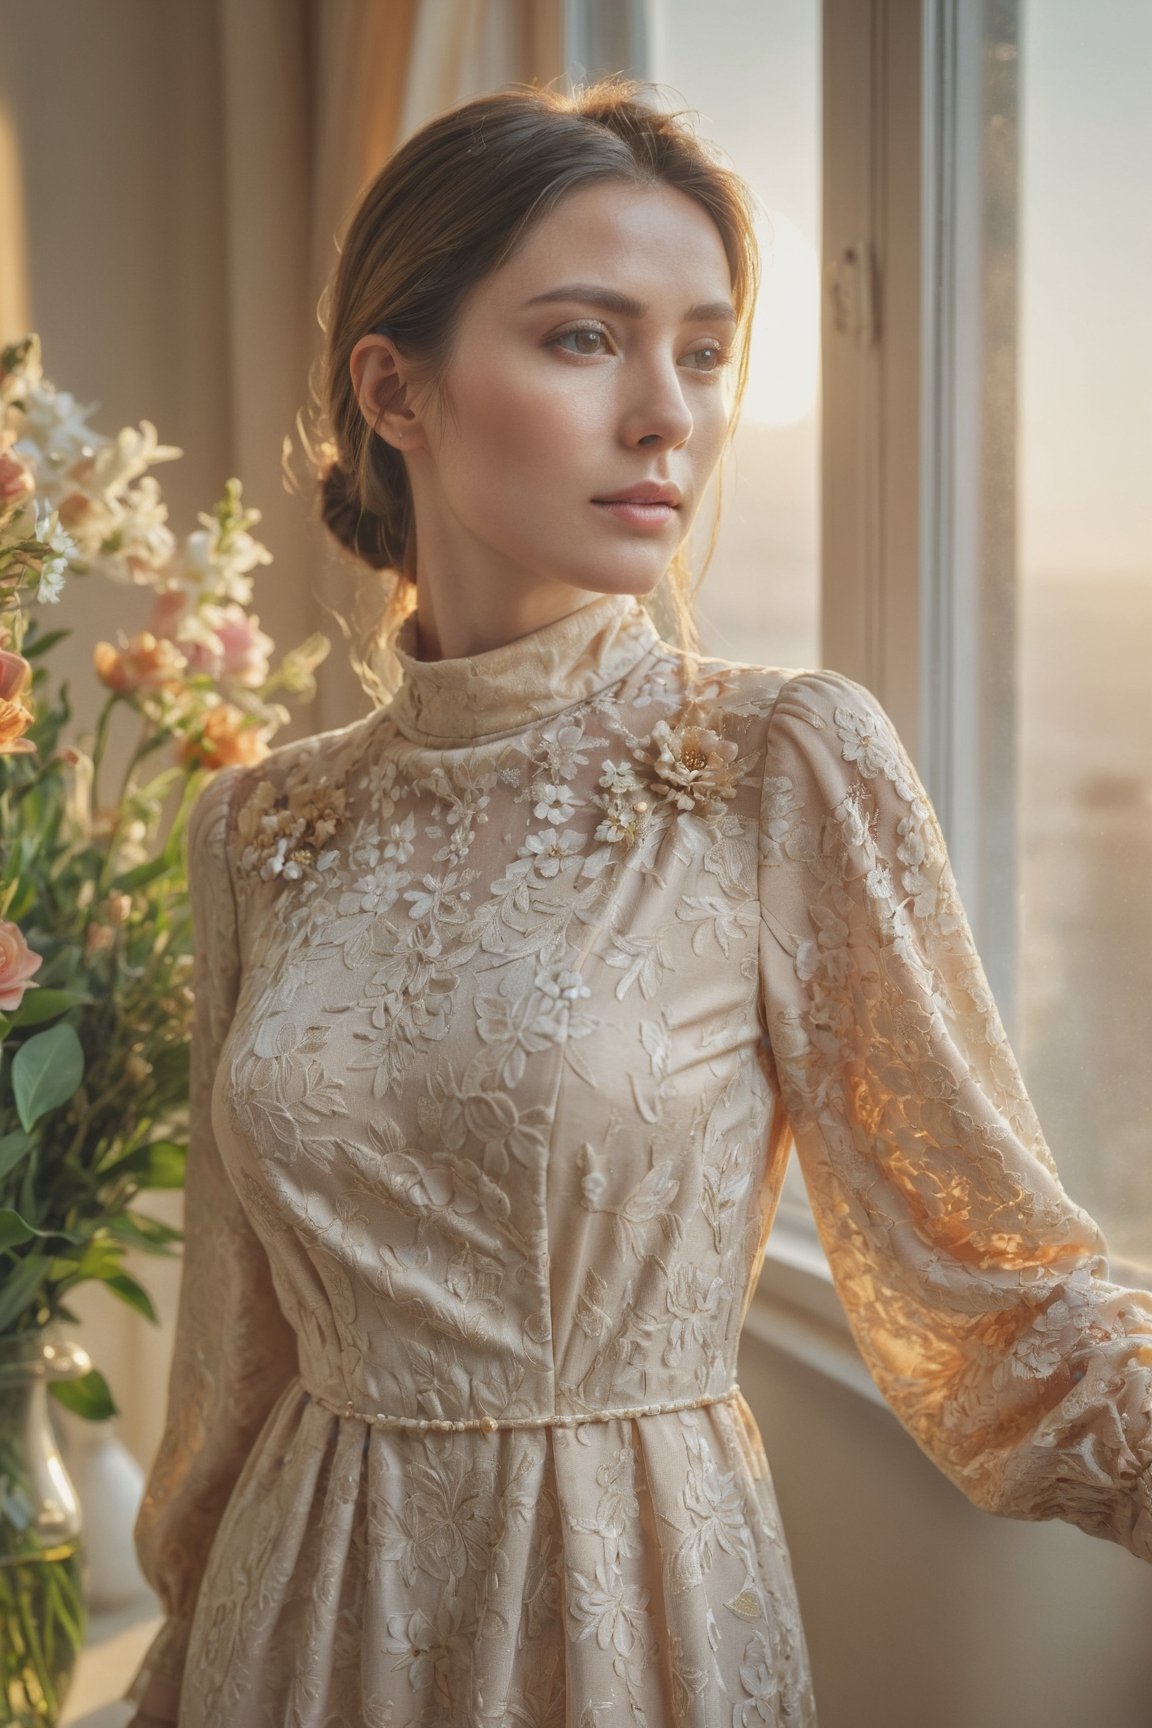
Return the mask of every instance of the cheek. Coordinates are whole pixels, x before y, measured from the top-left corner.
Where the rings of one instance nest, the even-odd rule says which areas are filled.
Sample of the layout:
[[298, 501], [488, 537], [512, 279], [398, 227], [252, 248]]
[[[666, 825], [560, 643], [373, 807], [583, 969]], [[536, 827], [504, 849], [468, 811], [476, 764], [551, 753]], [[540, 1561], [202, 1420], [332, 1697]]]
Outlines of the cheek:
[[554, 371], [537, 363], [526, 366], [505, 365], [484, 370], [470, 369], [466, 382], [454, 389], [455, 416], [445, 427], [449, 441], [444, 452], [454, 473], [465, 485], [483, 477], [500, 489], [521, 484], [525, 476], [548, 469], [558, 478], [564, 468], [577, 469], [589, 467], [589, 435], [604, 434], [609, 405], [605, 392], [593, 390], [585, 379], [578, 380], [581, 388], [557, 366]]
[[722, 385], [718, 383], [700, 389], [693, 403], [694, 429], [690, 448], [694, 446], [700, 459], [713, 462], [719, 454], [729, 422], [731, 409]]

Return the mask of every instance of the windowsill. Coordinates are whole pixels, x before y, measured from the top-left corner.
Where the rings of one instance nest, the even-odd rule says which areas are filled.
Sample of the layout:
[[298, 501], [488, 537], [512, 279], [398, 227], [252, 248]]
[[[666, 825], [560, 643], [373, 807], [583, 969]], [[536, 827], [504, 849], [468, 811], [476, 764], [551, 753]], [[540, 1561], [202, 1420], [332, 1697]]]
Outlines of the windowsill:
[[90, 1614], [86, 1640], [72, 1686], [61, 1713], [60, 1728], [125, 1728], [136, 1709], [123, 1695], [147, 1649], [162, 1624], [162, 1610], [156, 1597], [149, 1593], [117, 1610]]

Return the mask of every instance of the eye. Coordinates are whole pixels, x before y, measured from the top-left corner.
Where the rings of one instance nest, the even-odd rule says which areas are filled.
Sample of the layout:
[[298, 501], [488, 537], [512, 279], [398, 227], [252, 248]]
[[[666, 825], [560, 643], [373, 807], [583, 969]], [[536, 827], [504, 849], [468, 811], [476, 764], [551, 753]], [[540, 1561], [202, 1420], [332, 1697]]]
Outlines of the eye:
[[711, 356], [711, 364], [706, 364], [698, 369], [711, 373], [719, 371], [731, 361], [732, 355], [731, 351], [722, 344], [715, 342], [710, 342], [692, 351], [695, 356]]
[[[548, 344], [557, 346], [566, 341], [576, 338], [589, 338], [599, 342], [605, 342], [608, 333], [596, 325], [583, 325], [560, 333]], [[594, 357], [605, 350], [592, 347], [578, 348], [565, 350], [586, 357]]]

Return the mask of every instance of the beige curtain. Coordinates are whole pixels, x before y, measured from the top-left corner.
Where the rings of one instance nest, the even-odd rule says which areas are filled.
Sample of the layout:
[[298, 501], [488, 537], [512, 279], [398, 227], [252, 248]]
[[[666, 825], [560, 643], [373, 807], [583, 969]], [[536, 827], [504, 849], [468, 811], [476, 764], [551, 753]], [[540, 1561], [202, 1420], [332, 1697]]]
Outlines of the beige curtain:
[[[307, 501], [284, 490], [281, 447], [306, 399], [308, 370], [321, 345], [316, 307], [351, 206], [397, 144], [433, 114], [474, 93], [515, 80], [549, 81], [562, 74], [562, 0], [222, 0], [198, 6], [156, 6], [152, 0], [53, 0], [6, 0], [0, 12], [0, 341], [37, 329], [48, 375], [83, 401], [101, 403], [97, 426], [110, 430], [148, 417], [186, 456], [160, 472], [176, 533], [189, 531], [232, 473], [240, 476], [275, 562], [258, 576], [256, 611], [282, 648], [321, 627], [336, 638], [315, 705], [281, 738], [345, 723], [367, 706], [326, 608], [353, 611], [357, 582], [309, 524]], [[136, 1255], [129, 1265], [154, 1296], [162, 1325], [153, 1328], [97, 1287], [77, 1291], [78, 1333], [111, 1378], [121, 1406], [120, 1435], [147, 1464], [160, 1437], [180, 1263]], [[73, 584], [58, 621], [73, 630], [68, 669], [81, 727], [92, 723], [100, 693], [90, 670], [92, 641], [143, 622], [146, 595]], [[181, 1195], [148, 1195], [145, 1210], [179, 1224]]]

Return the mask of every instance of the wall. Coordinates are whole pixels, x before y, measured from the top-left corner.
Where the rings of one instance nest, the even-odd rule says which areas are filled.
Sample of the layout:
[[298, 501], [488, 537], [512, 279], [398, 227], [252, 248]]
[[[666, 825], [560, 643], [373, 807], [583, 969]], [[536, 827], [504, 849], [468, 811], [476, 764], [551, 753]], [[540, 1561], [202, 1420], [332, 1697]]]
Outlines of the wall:
[[[47, 10], [35, 0], [7, 0], [0, 15], [0, 111], [10, 174], [0, 225], [8, 266], [1, 281], [0, 340], [38, 331], [46, 375], [82, 402], [101, 404], [93, 423], [106, 433], [148, 418], [185, 456], [156, 469], [177, 535], [190, 531], [238, 471], [248, 501], [265, 511], [258, 533], [274, 552], [274, 564], [256, 573], [255, 612], [282, 649], [324, 624], [315, 596], [318, 553], [305, 502], [286, 493], [280, 482], [280, 437], [305, 399], [306, 377], [295, 352], [266, 387], [284, 402], [257, 464], [240, 458], [238, 431], [243, 419], [231, 352], [226, 257], [238, 213], [228, 211], [219, 13], [213, 5], [156, 5], [150, 0], [64, 0]], [[154, 1328], [97, 1285], [78, 1287], [71, 1303], [83, 1322], [82, 1340], [108, 1376], [123, 1414], [119, 1431], [139, 1459], [150, 1460], [159, 1441], [181, 1263], [133, 1253], [125, 1263], [155, 1299], [162, 1325]], [[91, 727], [102, 692], [90, 666], [93, 641], [142, 626], [150, 602], [144, 591], [73, 581], [52, 619], [75, 632], [56, 660], [72, 686], [79, 730]], [[182, 1194], [145, 1195], [141, 1210], [180, 1226]], [[285, 51], [303, 52], [303, 7], [283, 0]], [[280, 740], [315, 729], [312, 714], [299, 710]], [[258, 229], [263, 213], [253, 206], [239, 218]], [[271, 327], [286, 322], [284, 306], [269, 309]]]
[[1152, 1718], [1152, 1645], [1147, 1636], [1152, 1585], [1149, 1567], [1121, 1548], [1058, 1522], [1036, 1523], [999, 1518], [977, 1509], [935, 1468], [889, 1410], [771, 1346], [772, 1314], [752, 1314], [746, 1327], [739, 1359], [739, 1381], [760, 1425], [792, 1558], [812, 1662], [820, 1728], [1108, 1728], [1147, 1728]]

